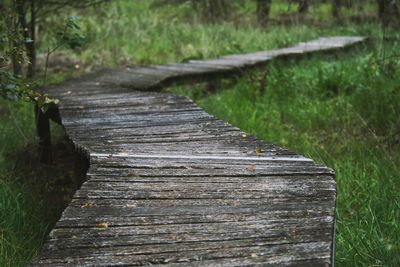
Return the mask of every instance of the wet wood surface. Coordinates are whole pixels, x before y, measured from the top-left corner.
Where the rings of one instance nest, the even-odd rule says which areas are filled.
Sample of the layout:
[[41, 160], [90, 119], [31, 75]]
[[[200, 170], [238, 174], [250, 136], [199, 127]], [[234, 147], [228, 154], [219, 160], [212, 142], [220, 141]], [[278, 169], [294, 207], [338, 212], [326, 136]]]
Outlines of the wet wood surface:
[[241, 55], [226, 56], [217, 59], [165, 65], [105, 70], [50, 87], [48, 92], [61, 100], [59, 107], [63, 126], [74, 145], [85, 152], [90, 162], [87, 180], [78, 191], [52, 231], [38, 257], [32, 262], [32, 266], [130, 266], [157, 265], [182, 266], [331, 266], [333, 259], [335, 204], [336, 192], [334, 174], [332, 170], [302, 156], [260, 140], [208, 114], [186, 97], [147, 91], [186, 78], [207, 77], [216, 73], [229, 72], [268, 61], [275, 57], [341, 48], [363, 41], [363, 37], [322, 38], [287, 48]]

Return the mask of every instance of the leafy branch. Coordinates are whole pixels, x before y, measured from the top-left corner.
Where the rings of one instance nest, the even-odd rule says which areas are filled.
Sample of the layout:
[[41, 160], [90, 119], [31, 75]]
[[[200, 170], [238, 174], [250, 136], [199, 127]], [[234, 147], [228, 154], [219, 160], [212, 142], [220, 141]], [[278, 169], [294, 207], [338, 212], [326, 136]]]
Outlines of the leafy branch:
[[[58, 100], [53, 98], [46, 94], [37, 91], [33, 89], [38, 85], [40, 81], [29, 81], [25, 79], [20, 75], [10, 72], [9, 65], [16, 59], [18, 64], [24, 63], [29, 64], [29, 62], [25, 56], [26, 52], [21, 40], [22, 40], [18, 30], [9, 26], [16, 25], [11, 16], [2, 21], [2, 26], [7, 27], [8, 25], [8, 31], [2, 31], [3, 35], [0, 35], [0, 47], [2, 48], [2, 52], [0, 52], [0, 97], [10, 101], [16, 101], [21, 100], [31, 102], [39, 106], [44, 111], [48, 110], [49, 105], [58, 104]], [[46, 57], [45, 69], [42, 86], [46, 86], [47, 80], [48, 65], [50, 57], [54, 52], [63, 47], [73, 49], [75, 49], [83, 46], [86, 40], [80, 30], [76, 17], [71, 16], [67, 18], [66, 22], [61, 29], [56, 32], [56, 43], [54, 47], [48, 49]]]

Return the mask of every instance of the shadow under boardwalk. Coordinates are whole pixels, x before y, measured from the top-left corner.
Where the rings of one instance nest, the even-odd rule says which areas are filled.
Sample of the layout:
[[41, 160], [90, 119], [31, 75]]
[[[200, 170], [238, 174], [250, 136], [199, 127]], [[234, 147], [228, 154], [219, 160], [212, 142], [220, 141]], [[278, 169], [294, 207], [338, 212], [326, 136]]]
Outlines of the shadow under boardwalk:
[[261, 141], [206, 113], [187, 98], [164, 93], [134, 91], [128, 88], [149, 88], [173, 77], [225, 71], [266, 61], [276, 56], [344, 47], [362, 41], [360, 37], [321, 38], [289, 48], [187, 63], [139, 68], [134, 70], [107, 70], [63, 83], [49, 89], [61, 100], [59, 109], [66, 132], [77, 147], [85, 150], [90, 160], [90, 167], [87, 180], [78, 191], [51, 233], [41, 252], [31, 265], [72, 266], [156, 265], [161, 264], [191, 266], [214, 266], [283, 265], [326, 266], [332, 264], [336, 191], [333, 171], [310, 160], [268, 143]]

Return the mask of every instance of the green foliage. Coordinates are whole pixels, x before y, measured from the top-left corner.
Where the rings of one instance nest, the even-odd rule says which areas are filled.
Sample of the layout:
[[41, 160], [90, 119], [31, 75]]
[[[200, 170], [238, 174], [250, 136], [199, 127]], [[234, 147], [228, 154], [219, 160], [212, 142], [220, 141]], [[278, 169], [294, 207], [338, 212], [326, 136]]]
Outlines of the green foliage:
[[39, 93], [32, 89], [34, 84], [24, 80], [20, 77], [15, 76], [11, 72], [7, 71], [0, 71], [0, 97], [6, 100], [11, 101], [16, 101], [23, 100], [21, 101], [31, 102], [36, 104], [44, 110], [45, 110], [51, 105], [58, 104], [58, 100], [50, 97], [46, 94]]
[[[6, 267], [25, 266], [29, 263], [29, 259], [36, 255], [38, 249], [45, 237], [44, 235], [47, 231], [47, 225], [42, 221], [41, 216], [44, 210], [37, 198], [30, 190], [5, 179], [5, 177], [0, 177], [0, 266]], [[5, 175], [2, 172], [1, 176]]]
[[[22, 100], [34, 103], [38, 105], [44, 111], [51, 105], [58, 104], [58, 100], [50, 97], [51, 96], [39, 92], [33, 89], [39, 85], [44, 86], [47, 80], [42, 81], [38, 79], [33, 81], [24, 80], [22, 76], [19, 76], [12, 73], [8, 66], [13, 63], [12, 58], [14, 57], [22, 63], [29, 64], [28, 59], [24, 56], [26, 53], [25, 48], [20, 40], [21, 36], [18, 29], [12, 26], [17, 27], [16, 24], [10, 23], [7, 19], [12, 21], [14, 18], [10, 17], [6, 17], [0, 21], [0, 23], [3, 27], [7, 26], [12, 28], [6, 32], [2, 32], [0, 45], [4, 49], [0, 53], [0, 96], [4, 99], [12, 101]], [[61, 48], [79, 49], [85, 44], [86, 39], [82, 34], [76, 18], [75, 16], [69, 16], [62, 27], [63, 28], [57, 30], [54, 41], [55, 44], [53, 48], [48, 48], [47, 60], [53, 52]], [[47, 71], [47, 61], [46, 63], [46, 73]]]
[[0, 89], [1, 87], [0, 96], [3, 98], [7, 100], [17, 100], [19, 95], [18, 90], [19, 92], [18, 88], [20, 87], [20, 79], [17, 78], [9, 72], [5, 71], [0, 71]]
[[82, 48], [86, 41], [86, 40], [85, 36], [81, 33], [81, 29], [79, 25], [77, 23], [77, 17], [75, 16], [69, 16], [66, 21], [65, 24], [62, 29], [58, 30], [56, 34], [57, 38], [56, 39], [56, 44], [57, 42], [56, 48], [63, 47], [69, 48], [73, 50], [75, 49]]

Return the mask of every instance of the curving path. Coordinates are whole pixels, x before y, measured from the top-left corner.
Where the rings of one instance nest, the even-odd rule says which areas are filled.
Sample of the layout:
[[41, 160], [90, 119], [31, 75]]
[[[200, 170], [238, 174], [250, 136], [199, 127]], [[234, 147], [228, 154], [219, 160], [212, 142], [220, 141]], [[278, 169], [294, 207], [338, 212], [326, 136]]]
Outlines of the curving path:
[[79, 149], [84, 150], [90, 160], [87, 180], [78, 191], [51, 233], [39, 256], [32, 262], [32, 266], [134, 266], [163, 264], [170, 266], [277, 266], [332, 266], [333, 252], [336, 190], [333, 171], [304, 157], [257, 139], [208, 114], [185, 97], [149, 91], [135, 91], [131, 89], [148, 90], [161, 87], [181, 79], [204, 78], [217, 73], [225, 73], [266, 62], [276, 57], [343, 48], [363, 41], [364, 37], [327, 37], [277, 50], [240, 55], [227, 56], [211, 60], [191, 61], [185, 63], [102, 71], [48, 88], [54, 96], [62, 100], [59, 107], [63, 125], [70, 138]]

